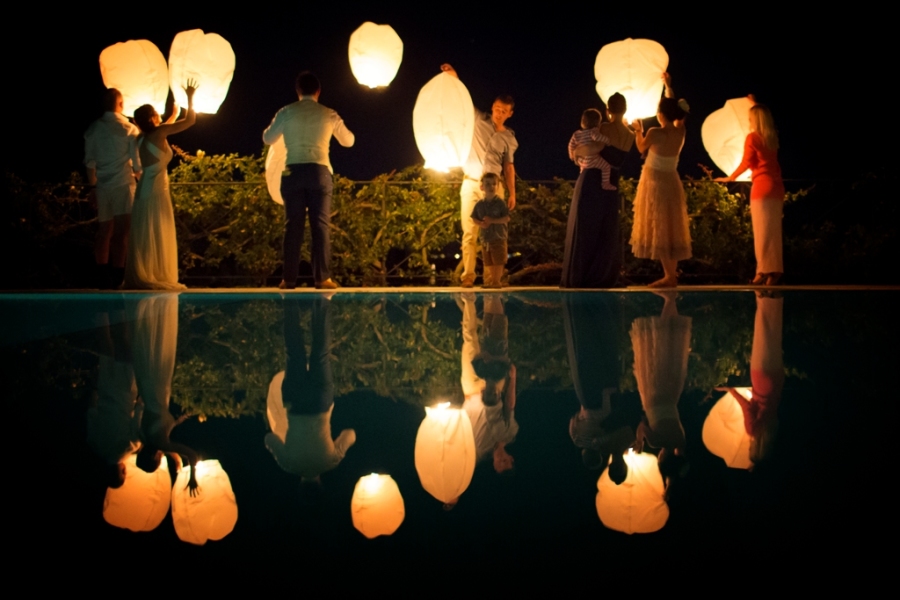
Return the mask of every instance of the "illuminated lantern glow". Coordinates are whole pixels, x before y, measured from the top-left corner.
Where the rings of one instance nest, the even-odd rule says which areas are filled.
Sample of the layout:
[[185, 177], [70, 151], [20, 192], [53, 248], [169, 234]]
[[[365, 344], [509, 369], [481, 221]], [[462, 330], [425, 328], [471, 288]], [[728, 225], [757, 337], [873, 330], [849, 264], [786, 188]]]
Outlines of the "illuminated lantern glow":
[[284, 405], [282, 391], [282, 387], [286, 372], [282, 371], [275, 375], [270, 383], [267, 395], [267, 417], [271, 431], [275, 435], [283, 442], [285, 442], [289, 426], [289, 419], [288, 412]]
[[359, 479], [354, 489], [351, 504], [351, 514], [354, 527], [367, 538], [371, 539], [383, 535], [388, 536], [393, 534], [402, 523], [405, 517], [405, 506], [398, 486], [391, 476], [372, 473]]
[[[747, 97], [727, 100], [724, 106], [710, 114], [704, 121], [701, 130], [701, 135], [704, 147], [715, 164], [727, 175], [731, 175], [740, 164], [742, 159], [746, 139], [750, 132], [749, 115], [753, 102]], [[751, 172], [749, 169], [737, 178], [738, 181], [750, 181]]]
[[402, 61], [403, 51], [403, 42], [391, 26], [387, 25], [380, 25], [370, 22], [365, 22], [351, 35], [348, 50], [351, 69], [354, 76], [360, 84], [373, 88], [389, 85], [396, 75]]
[[425, 161], [425, 167], [443, 172], [463, 165], [468, 157], [471, 148], [474, 131], [474, 105], [467, 89], [458, 78], [442, 72], [433, 78], [420, 90], [413, 112], [413, 126], [416, 143]]
[[137, 532], [154, 530], [162, 522], [169, 510], [171, 494], [171, 479], [166, 460], [162, 460], [156, 471], [152, 473], [145, 472], [136, 465], [137, 454], [132, 454], [123, 460], [125, 467], [125, 481], [121, 487], [107, 489], [103, 509], [104, 520], [113, 526]]
[[159, 114], [164, 114], [169, 88], [168, 68], [162, 52], [149, 40], [130, 40], [115, 44], [104, 49], [99, 56], [100, 69], [104, 85], [108, 88], [116, 88], [123, 94], [124, 114], [130, 117], [139, 106], [151, 104]]
[[198, 85], [194, 98], [194, 110], [199, 113], [216, 113], [227, 95], [235, 68], [235, 55], [229, 42], [216, 33], [205, 33], [199, 29], [177, 33], [170, 48], [168, 65], [170, 86], [176, 103], [181, 106], [187, 106], [187, 96], [183, 88], [188, 80], [195, 80]]
[[268, 192], [273, 201], [281, 205], [285, 204], [280, 190], [282, 175], [286, 167], [286, 146], [282, 135], [274, 144], [269, 146], [266, 153], [265, 168], [265, 174]]
[[180, 471], [171, 490], [172, 500], [172, 518], [176, 533], [182, 541], [202, 546], [209, 540], [219, 540], [231, 533], [235, 526], [238, 516], [237, 505], [228, 475], [217, 460], [203, 460], [196, 463], [196, 477], [199, 488], [197, 494], [192, 497], [188, 488], [190, 467], [185, 467]]
[[601, 522], [608, 528], [628, 534], [641, 533], [651, 533], [662, 529], [669, 517], [669, 508], [664, 499], [665, 487], [660, 473], [656, 456], [649, 453], [635, 453], [630, 448], [623, 456], [629, 470], [625, 480], [618, 486], [611, 480], [608, 469], [604, 470], [597, 484], [596, 508]]
[[[723, 459], [728, 467], [738, 469], [750, 469], [753, 465], [750, 456], [751, 438], [746, 431], [743, 411], [738, 401], [727, 391], [713, 407], [704, 422], [702, 433], [702, 440], [707, 449], [713, 454]], [[735, 388], [735, 391], [749, 401], [752, 395], [750, 388]]]
[[597, 93], [604, 102], [608, 102], [609, 97], [616, 93], [621, 93], [627, 100], [626, 119], [636, 119], [656, 116], [663, 88], [662, 74], [666, 72], [669, 58], [663, 46], [652, 39], [628, 39], [608, 44], [602, 47], [597, 55], [594, 68]]
[[433, 407], [426, 407], [426, 416], [418, 430], [415, 445], [415, 466], [423, 488], [434, 497], [449, 507], [453, 506], [470, 484], [474, 473], [476, 458], [476, 450], [473, 429], [468, 415], [463, 409], [451, 408], [449, 402]]

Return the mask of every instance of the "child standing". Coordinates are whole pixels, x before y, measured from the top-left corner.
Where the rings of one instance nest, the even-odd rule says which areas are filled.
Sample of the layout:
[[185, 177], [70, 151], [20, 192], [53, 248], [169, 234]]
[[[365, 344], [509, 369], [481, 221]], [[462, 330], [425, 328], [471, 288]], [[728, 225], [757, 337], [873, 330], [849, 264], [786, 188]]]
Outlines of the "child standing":
[[481, 179], [481, 189], [484, 193], [484, 198], [476, 203], [471, 216], [475, 224], [479, 227], [481, 232], [482, 256], [484, 267], [484, 288], [502, 288], [501, 280], [507, 257], [507, 249], [509, 210], [506, 202], [497, 196], [497, 189], [500, 181], [498, 174], [489, 172], [484, 174]]

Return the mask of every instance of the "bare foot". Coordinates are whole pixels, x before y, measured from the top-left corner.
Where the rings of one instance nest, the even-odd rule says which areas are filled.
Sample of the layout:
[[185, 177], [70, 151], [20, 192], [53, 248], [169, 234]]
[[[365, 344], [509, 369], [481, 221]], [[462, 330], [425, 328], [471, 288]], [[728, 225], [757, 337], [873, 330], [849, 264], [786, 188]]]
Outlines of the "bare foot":
[[664, 288], [677, 287], [677, 278], [665, 278], [665, 277], [648, 285], [649, 288]]

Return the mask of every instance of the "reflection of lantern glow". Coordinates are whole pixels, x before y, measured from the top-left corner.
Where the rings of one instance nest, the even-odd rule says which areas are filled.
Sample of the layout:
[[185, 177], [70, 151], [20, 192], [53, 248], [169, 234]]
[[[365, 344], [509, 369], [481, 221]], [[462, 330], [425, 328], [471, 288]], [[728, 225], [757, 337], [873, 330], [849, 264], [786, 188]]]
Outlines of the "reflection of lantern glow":
[[172, 518], [176, 533], [181, 540], [202, 546], [209, 540], [221, 540], [233, 530], [237, 520], [237, 505], [228, 476], [217, 460], [198, 461], [196, 468], [196, 477], [199, 488], [198, 493], [192, 497], [187, 487], [189, 480], [189, 468], [184, 468], [179, 472], [172, 490]]
[[171, 493], [171, 481], [166, 460], [162, 460], [160, 465], [154, 473], [146, 473], [136, 465], [136, 454], [132, 454], [123, 461], [125, 465], [125, 481], [121, 487], [107, 489], [103, 510], [103, 517], [110, 525], [133, 531], [152, 531], [162, 522], [169, 510]]
[[608, 528], [629, 534], [638, 533], [650, 533], [660, 530], [668, 520], [669, 510], [664, 498], [665, 488], [655, 455], [648, 453], [635, 453], [630, 449], [623, 456], [629, 471], [625, 480], [618, 486], [611, 480], [608, 469], [604, 470], [597, 484], [596, 508], [601, 522]]
[[267, 187], [270, 197], [277, 203], [283, 205], [284, 203], [280, 190], [281, 184], [282, 174], [286, 167], [286, 146], [282, 135], [274, 144], [269, 146], [266, 153], [265, 168], [265, 172]]
[[187, 97], [183, 87], [189, 79], [196, 80], [198, 86], [194, 99], [194, 107], [197, 113], [216, 113], [227, 95], [235, 68], [235, 55], [229, 42], [216, 33], [205, 34], [201, 29], [179, 32], [173, 40], [169, 55], [169, 80], [176, 103], [183, 106], [187, 105]]
[[468, 157], [471, 148], [474, 131], [474, 106], [467, 88], [457, 78], [445, 73], [440, 73], [429, 81], [420, 91], [413, 112], [413, 128], [417, 145], [425, 160], [425, 168], [446, 172], [449, 168], [462, 166]]
[[124, 113], [130, 116], [139, 107], [145, 104], [151, 104], [160, 114], [164, 113], [169, 87], [168, 70], [164, 56], [154, 44], [147, 40], [131, 40], [115, 44], [106, 48], [101, 52], [99, 60], [101, 73], [104, 85], [108, 88], [116, 88], [123, 94]]
[[[750, 456], [751, 437], [746, 433], [744, 416], [741, 406], [730, 392], [726, 392], [722, 398], [714, 405], [704, 423], [702, 431], [702, 438], [705, 446], [713, 454], [722, 458], [730, 468], [749, 469], [753, 466]], [[752, 395], [750, 388], [735, 388], [745, 399], [750, 400]]]
[[405, 509], [402, 496], [396, 483], [390, 475], [373, 474], [359, 478], [354, 490], [351, 502], [351, 513], [354, 527], [369, 539], [382, 535], [390, 535], [394, 533], [403, 521], [405, 516]]
[[402, 60], [403, 50], [403, 42], [390, 25], [380, 25], [370, 22], [365, 22], [351, 35], [348, 49], [351, 71], [358, 82], [371, 88], [386, 86], [394, 79]]
[[423, 488], [434, 497], [448, 505], [453, 505], [470, 484], [474, 473], [476, 458], [476, 452], [473, 429], [467, 413], [459, 408], [450, 408], [450, 402], [440, 404], [436, 408], [426, 407], [426, 416], [418, 430], [415, 446], [415, 465]]
[[[731, 175], [739, 165], [742, 159], [746, 139], [750, 132], [749, 119], [750, 108], [754, 105], [747, 97], [728, 100], [723, 107], [713, 112], [704, 120], [701, 130], [701, 136], [705, 148], [715, 164], [727, 175]], [[738, 181], [750, 181], [750, 170], [738, 177]]]
[[604, 102], [608, 102], [609, 96], [620, 92], [626, 99], [628, 105], [626, 118], [631, 119], [651, 117], [656, 115], [659, 102], [663, 88], [662, 76], [668, 65], [668, 56], [663, 46], [651, 39], [628, 39], [605, 45], [600, 49], [595, 62], [596, 91]]

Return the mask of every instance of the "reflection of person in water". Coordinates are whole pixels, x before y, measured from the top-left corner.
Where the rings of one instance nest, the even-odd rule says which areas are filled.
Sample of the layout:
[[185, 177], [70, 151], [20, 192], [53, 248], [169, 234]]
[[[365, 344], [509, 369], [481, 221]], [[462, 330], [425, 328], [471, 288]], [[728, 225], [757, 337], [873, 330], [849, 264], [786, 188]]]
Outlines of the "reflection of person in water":
[[637, 433], [637, 450], [641, 450], [645, 441], [650, 447], [661, 448], [659, 456], [661, 469], [672, 454], [682, 457], [685, 449], [685, 434], [679, 416], [677, 405], [685, 383], [691, 335], [691, 318], [678, 315], [674, 292], [656, 293], [665, 299], [665, 303], [660, 317], [640, 317], [632, 323], [631, 336], [634, 354], [634, 373], [645, 414]]
[[169, 408], [177, 345], [178, 325], [178, 294], [158, 294], [140, 299], [136, 311], [133, 352], [134, 368], [138, 392], [145, 405], [141, 426], [143, 445], [137, 456], [137, 466], [148, 472], [156, 471], [164, 453], [180, 463], [180, 457], [186, 458], [190, 466], [189, 488], [192, 496], [199, 492], [194, 470], [199, 456], [189, 446], [170, 440], [173, 429], [189, 417], [186, 413], [176, 420]]
[[[469, 416], [474, 434], [478, 462], [492, 454], [494, 470], [499, 473], [510, 472], [514, 467], [514, 457], [508, 453], [506, 446], [514, 441], [519, 429], [514, 412], [516, 401], [516, 369], [508, 357], [508, 324], [500, 294], [488, 294], [484, 295], [483, 336], [478, 340], [473, 330], [478, 326], [475, 317], [474, 295], [465, 294], [463, 298], [464, 305], [463, 324], [463, 362], [471, 355], [471, 372], [464, 363], [463, 370], [464, 409]], [[480, 394], [475, 392], [482, 379], [483, 387]]]
[[98, 316], [99, 368], [95, 401], [87, 412], [87, 442], [96, 455], [104, 461], [107, 487], [118, 488], [125, 482], [125, 468], [124, 459], [138, 451], [141, 446], [140, 431], [143, 404], [137, 396], [137, 390], [132, 364], [129, 336], [126, 328], [124, 307], [119, 300], [112, 310], [100, 312]]
[[337, 467], [356, 440], [354, 429], [343, 430], [334, 441], [331, 434], [331, 417], [334, 405], [334, 393], [330, 355], [331, 333], [330, 300], [318, 296], [312, 303], [312, 348], [307, 361], [303, 332], [300, 326], [300, 301], [295, 299], [284, 300], [284, 334], [287, 362], [286, 371], [276, 375], [269, 388], [268, 413], [272, 431], [265, 436], [265, 444], [283, 470], [300, 476], [304, 481], [317, 480], [320, 474]]

